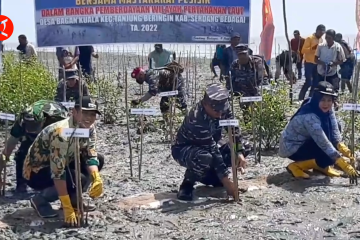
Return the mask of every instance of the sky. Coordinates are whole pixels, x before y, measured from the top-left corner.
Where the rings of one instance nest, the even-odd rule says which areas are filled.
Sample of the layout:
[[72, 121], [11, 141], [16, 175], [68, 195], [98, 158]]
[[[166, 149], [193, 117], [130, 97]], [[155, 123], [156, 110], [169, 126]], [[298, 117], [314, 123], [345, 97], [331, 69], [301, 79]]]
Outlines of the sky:
[[[286, 6], [288, 27], [288, 31], [291, 37], [293, 32], [296, 28], [304, 36], [310, 35], [315, 29], [318, 24], [324, 24], [327, 29], [333, 29], [352, 39], [356, 36], [357, 32], [355, 13], [356, 0], [286, 0]], [[28, 38], [30, 42], [36, 43], [35, 34], [34, 5], [34, 1], [18, 0], [2, 0], [2, 14], [8, 16], [14, 22], [14, 34], [4, 43], [8, 44], [17, 43], [17, 36], [24, 33]], [[251, 28], [250, 33], [252, 41], [257, 42], [261, 33], [262, 17], [262, 0], [251, 0]], [[275, 37], [285, 39], [285, 30], [284, 28], [282, 0], [270, 0], [275, 24]]]

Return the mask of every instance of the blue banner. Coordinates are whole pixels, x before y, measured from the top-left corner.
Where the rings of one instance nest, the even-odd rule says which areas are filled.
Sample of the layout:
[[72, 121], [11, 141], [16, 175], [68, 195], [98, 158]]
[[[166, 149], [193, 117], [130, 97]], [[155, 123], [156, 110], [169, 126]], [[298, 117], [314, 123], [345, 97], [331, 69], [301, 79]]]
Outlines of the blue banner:
[[241, 37], [241, 42], [249, 45], [250, 11], [250, 0], [121, 0], [35, 0], [35, 16], [38, 47], [63, 46], [120, 43], [192, 43], [196, 44], [205, 43], [227, 43], [233, 33], [239, 33]]

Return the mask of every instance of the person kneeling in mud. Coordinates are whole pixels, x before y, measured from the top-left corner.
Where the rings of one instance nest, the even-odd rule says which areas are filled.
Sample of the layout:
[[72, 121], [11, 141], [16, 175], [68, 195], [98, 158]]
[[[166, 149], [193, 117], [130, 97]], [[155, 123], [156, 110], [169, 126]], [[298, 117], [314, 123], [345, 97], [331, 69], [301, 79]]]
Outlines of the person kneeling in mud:
[[[203, 99], [194, 106], [185, 117], [183, 122], [177, 133], [175, 144], [172, 147], [172, 155], [176, 162], [186, 168], [184, 179], [180, 187], [178, 194], [178, 199], [190, 202], [193, 198], [193, 190], [196, 182], [200, 182], [206, 185], [211, 185], [215, 187], [225, 187], [229, 195], [234, 196], [235, 191], [234, 184], [229, 178], [229, 167], [231, 167], [231, 151], [228, 143], [221, 143], [221, 137], [222, 127], [219, 126], [219, 119], [232, 119], [233, 116], [229, 106], [229, 93], [220, 83], [215, 83], [207, 86]], [[236, 127], [234, 132], [235, 138], [235, 145], [238, 161], [238, 168], [244, 169], [246, 166], [245, 158], [250, 151], [244, 149], [249, 145], [244, 143], [240, 135], [240, 130]]]
[[296, 178], [309, 178], [309, 176], [305, 171], [313, 169], [331, 177], [339, 177], [342, 175], [331, 166], [335, 164], [341, 169], [350, 177], [358, 177], [358, 173], [343, 157], [349, 158], [353, 162], [355, 161], [349, 149], [345, 144], [341, 142], [341, 136], [338, 123], [333, 109], [334, 101], [337, 95], [332, 85], [322, 80], [314, 90], [314, 94], [308, 102], [299, 108], [299, 109], [290, 120], [281, 135], [280, 142], [279, 156], [293, 160], [294, 162], [288, 165], [286, 169]]
[[[75, 176], [75, 141], [75, 137], [62, 137], [61, 132], [66, 128], [85, 128], [90, 130], [90, 138], [79, 138], [80, 153], [81, 185], [84, 193], [92, 182], [92, 185], [89, 191], [89, 197], [94, 198], [99, 197], [103, 191], [103, 182], [100, 176], [99, 172], [102, 168], [104, 163], [104, 157], [96, 152], [96, 132], [94, 123], [96, 118], [96, 114], [100, 114], [96, 107], [92, 102], [89, 96], [82, 97], [82, 109], [80, 109], [79, 99], [75, 103], [75, 107], [72, 111], [72, 116], [47, 127], [39, 134], [30, 148], [24, 162], [23, 171], [23, 175], [27, 182], [28, 186], [40, 192], [30, 199], [31, 206], [33, 207], [40, 217], [46, 218], [57, 217], [57, 212], [52, 209], [50, 203], [60, 199], [64, 215], [64, 221], [67, 226], [75, 226], [77, 222], [76, 208], [77, 206]], [[93, 211], [95, 207], [84, 205], [84, 211]]]
[[[19, 193], [25, 193], [27, 190], [26, 182], [22, 175], [23, 163], [29, 148], [41, 130], [51, 124], [64, 119], [67, 118], [68, 112], [66, 108], [59, 103], [49, 100], [41, 100], [34, 103], [19, 113], [17, 118], [10, 131], [10, 136], [5, 145], [6, 147], [0, 155], [0, 163], [5, 164], [4, 160], [9, 158], [18, 143], [20, 142], [20, 146], [17, 151], [14, 158], [16, 165], [16, 187], [15, 191]], [[4, 154], [5, 159], [2, 159]]]
[[[186, 114], [187, 107], [184, 88], [184, 80], [181, 75], [184, 69], [181, 65], [174, 61], [169, 64], [162, 68], [156, 69], [145, 70], [139, 67], [135, 68], [131, 74], [132, 78], [134, 78], [138, 84], [143, 84], [145, 81], [149, 86], [149, 90], [141, 99], [133, 100], [131, 102], [133, 106], [139, 105], [141, 103], [147, 101], [152, 97], [159, 93], [163, 92], [167, 92], [175, 90], [179, 90], [176, 99], [179, 108]], [[161, 98], [160, 105], [160, 109], [164, 119], [166, 123], [169, 121], [170, 101], [170, 97], [166, 96]]]

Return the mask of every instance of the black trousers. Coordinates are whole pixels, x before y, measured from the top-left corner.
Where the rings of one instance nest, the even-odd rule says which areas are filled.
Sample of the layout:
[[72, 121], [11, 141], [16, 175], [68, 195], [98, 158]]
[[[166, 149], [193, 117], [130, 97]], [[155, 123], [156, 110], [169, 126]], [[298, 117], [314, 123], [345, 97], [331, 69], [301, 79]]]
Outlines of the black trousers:
[[14, 161], [15, 161], [16, 177], [16, 181], [18, 185], [21, 184], [25, 183], [26, 181], [23, 177], [23, 169], [24, 161], [26, 157], [28, 150], [30, 147], [32, 143], [32, 141], [24, 141], [23, 143], [22, 141], [18, 150], [15, 154]]
[[[27, 182], [27, 185], [35, 190], [40, 191], [50, 187], [54, 186], [54, 182], [51, 176], [50, 166], [42, 169], [37, 173], [32, 172], [30, 178]], [[73, 161], [65, 168], [66, 174], [66, 180], [67, 190], [70, 195], [76, 193], [75, 166], [75, 161]], [[89, 174], [87, 170], [86, 161], [85, 157], [81, 157], [80, 163], [81, 171], [81, 183], [82, 189], [89, 181], [91, 176]], [[102, 154], [98, 154], [99, 166], [98, 165], [99, 171], [103, 168], [104, 162], [104, 157]]]

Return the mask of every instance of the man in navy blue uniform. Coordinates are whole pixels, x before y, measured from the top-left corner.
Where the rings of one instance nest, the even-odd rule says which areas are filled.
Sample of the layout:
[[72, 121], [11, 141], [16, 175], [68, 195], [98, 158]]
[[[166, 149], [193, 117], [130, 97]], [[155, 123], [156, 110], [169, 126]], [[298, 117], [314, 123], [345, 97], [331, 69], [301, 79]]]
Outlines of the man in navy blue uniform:
[[[225, 141], [220, 141], [222, 137], [222, 128], [219, 124], [219, 119], [232, 119], [233, 115], [230, 108], [228, 91], [219, 83], [215, 83], [207, 86], [203, 99], [189, 111], [177, 133], [175, 144], [172, 147], [172, 156], [180, 165], [186, 168], [185, 175], [178, 194], [178, 199], [190, 202], [193, 198], [193, 190], [196, 182], [200, 182], [206, 185], [211, 185], [215, 187], [225, 187], [229, 195], [234, 196], [235, 191], [234, 184], [229, 178], [231, 163], [231, 153], [229, 144]], [[241, 137], [239, 128], [237, 126], [234, 131], [235, 139], [235, 150], [239, 161], [238, 168], [245, 168], [246, 164], [245, 157], [248, 153], [248, 148]]]

